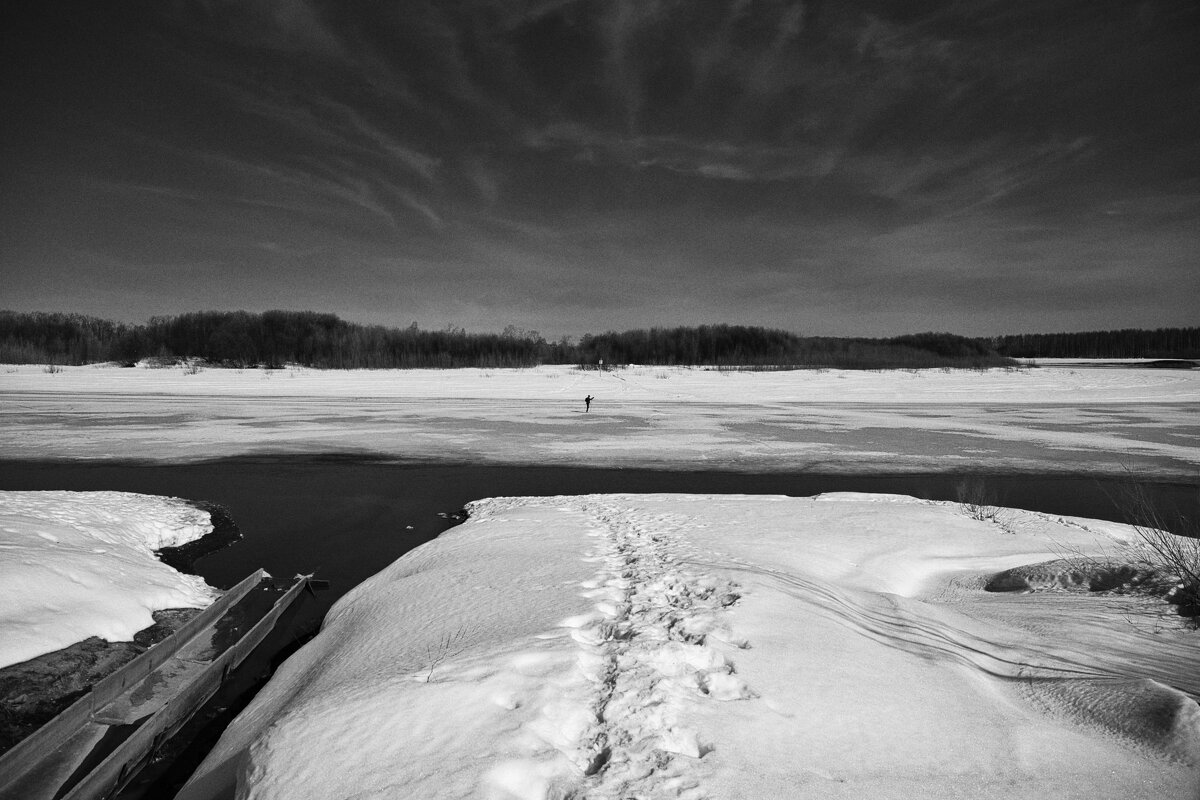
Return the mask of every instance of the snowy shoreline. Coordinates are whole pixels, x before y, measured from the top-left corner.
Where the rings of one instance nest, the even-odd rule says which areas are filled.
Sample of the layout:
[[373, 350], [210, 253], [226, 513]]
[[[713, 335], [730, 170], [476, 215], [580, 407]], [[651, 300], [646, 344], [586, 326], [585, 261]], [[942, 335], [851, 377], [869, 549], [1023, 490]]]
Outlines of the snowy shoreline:
[[119, 492], [0, 491], [0, 582], [5, 588], [0, 600], [0, 668], [15, 664], [61, 649], [94, 636], [110, 641], [131, 641], [137, 632], [154, 625], [153, 612], [173, 608], [203, 608], [213, 600], [218, 592], [197, 576], [185, 575], [162, 562], [155, 553], [162, 548], [177, 547], [200, 539], [213, 530], [209, 514], [180, 499]]
[[972, 519], [958, 505], [887, 495], [842, 494], [810, 498], [680, 495], [604, 495], [488, 499], [472, 504], [467, 522], [412, 551], [338, 601], [317, 638], [286, 662], [200, 767], [181, 797], [329, 798], [347, 796], [444, 796], [523, 800], [569, 797], [772, 798], [808, 793], [830, 798], [1055, 796], [1064, 798], [1192, 796], [1200, 785], [1200, 688], [1194, 632], [1156, 624], [1154, 607], [1136, 597], [1041, 591], [1026, 595], [983, 592], [986, 575], [1059, 558], [1066, 547], [1086, 558], [1121, 556], [1136, 538], [1128, 526], [1014, 511], [1000, 524]]

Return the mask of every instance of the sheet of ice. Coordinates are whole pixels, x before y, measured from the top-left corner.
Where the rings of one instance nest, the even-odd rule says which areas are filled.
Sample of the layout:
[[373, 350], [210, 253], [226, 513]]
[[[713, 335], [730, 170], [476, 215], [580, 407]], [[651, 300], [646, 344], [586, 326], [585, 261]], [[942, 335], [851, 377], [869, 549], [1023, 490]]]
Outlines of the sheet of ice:
[[[136, 453], [141, 460], [180, 461], [265, 453], [348, 453], [416, 460], [764, 470], [885, 471], [953, 470], [1120, 472], [1125, 466], [1145, 475], [1189, 475], [1200, 465], [1200, 370], [1039, 368], [1030, 370], [721, 372], [701, 369], [638, 367], [602, 372], [562, 367], [498, 370], [321, 371], [307, 370], [205, 370], [190, 375], [179, 369], [69, 367], [52, 374], [37, 366], [0, 367], [0, 447], [8, 458], [113, 459]], [[590, 413], [584, 414], [583, 397], [595, 396]]]
[[682, 367], [635, 366], [604, 371], [578, 369], [564, 364], [521, 369], [385, 370], [317, 370], [300, 367], [280, 369], [203, 369], [195, 374], [179, 368], [125, 368], [104, 364], [64, 368], [49, 374], [42, 365], [0, 365], [0, 385], [5, 391], [106, 393], [196, 397], [214, 396], [426, 399], [455, 398], [504, 401], [513, 400], [538, 401], [562, 395], [582, 408], [582, 398], [593, 387], [606, 388], [604, 399], [644, 398], [685, 402], [824, 402], [975, 404], [1070, 402], [1078, 404], [1194, 401], [1200, 388], [1200, 370], [1084, 369], [1050, 366], [1033, 369], [948, 370], [937, 369], [875, 371], [826, 369], [764, 372]]
[[1006, 596], [1000, 613], [977, 576], [1070, 553], [1115, 556], [1130, 544], [1125, 527], [1016, 511], [1002, 525], [974, 520], [957, 506], [896, 496], [842, 495], [807, 498], [673, 495], [627, 495], [491, 499], [472, 504], [468, 522], [404, 556], [337, 602], [318, 637], [289, 659], [223, 737], [180, 796], [186, 800], [221, 797], [311, 799], [417, 797], [541, 800], [548, 798], [827, 798], [1196, 797], [1200, 783], [1200, 649], [1191, 630], [1145, 631], [1129, 623], [1127, 607], [1097, 613], [1084, 597], [1056, 612], [1039, 607], [1038, 625], [1021, 626], [1018, 599]]
[[111, 641], [129, 641], [136, 632], [153, 624], [152, 612], [166, 608], [205, 607], [217, 594], [201, 578], [180, 573], [158, 560], [153, 551], [197, 539], [213, 530], [209, 514], [174, 498], [118, 492], [0, 491], [0, 652], [0, 667], [16, 664], [94, 636]]

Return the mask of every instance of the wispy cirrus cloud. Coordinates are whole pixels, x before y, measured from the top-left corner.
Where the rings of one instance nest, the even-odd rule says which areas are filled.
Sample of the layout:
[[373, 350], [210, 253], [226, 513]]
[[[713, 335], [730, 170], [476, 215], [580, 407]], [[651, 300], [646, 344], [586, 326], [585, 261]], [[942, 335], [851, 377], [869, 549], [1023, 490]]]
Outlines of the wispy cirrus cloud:
[[323, 17], [321, 6], [308, 0], [173, 0], [168, 3], [172, 11], [171, 18], [192, 28], [207, 31], [228, 41], [243, 45], [301, 53], [338, 60], [347, 58], [348, 52], [336, 32]]
[[[6, 119], [3, 173], [15, 189], [4, 202], [0, 254], [9, 272], [31, 264], [71, 286], [59, 262], [124, 282], [162, 266], [162, 294], [178, 285], [187, 265], [243, 288], [247, 303], [274, 305], [279, 285], [318, 302], [337, 269], [339, 309], [418, 305], [426, 322], [448, 294], [462, 298], [446, 312], [554, 330], [544, 323], [511, 318], [561, 303], [557, 324], [579, 328], [670, 322], [652, 314], [701, 314], [839, 333], [899, 324], [997, 330], [1026, 293], [1029, 308], [1081, 299], [1120, 317], [1122, 298], [1141, 298], [1156, 281], [1191, 287], [1185, 254], [1194, 253], [1200, 124], [1195, 46], [1200, 10], [1192, 0], [1151, 0], [1126, 6], [1070, 0], [1047, 4], [975, 0], [901, 4], [859, 0], [821, 4], [799, 0], [530, 0], [357, 4], [326, 0], [171, 0], [117, 7], [44, 5], [11, 38], [14, 71], [0, 78], [7, 105], [23, 111]], [[6, 291], [30, 304], [50, 283], [6, 281]], [[1173, 291], [1155, 324], [1195, 316]], [[45, 243], [52, 240], [104, 258], [64, 257]], [[1071, 295], [1069, 275], [1089, 289]]]

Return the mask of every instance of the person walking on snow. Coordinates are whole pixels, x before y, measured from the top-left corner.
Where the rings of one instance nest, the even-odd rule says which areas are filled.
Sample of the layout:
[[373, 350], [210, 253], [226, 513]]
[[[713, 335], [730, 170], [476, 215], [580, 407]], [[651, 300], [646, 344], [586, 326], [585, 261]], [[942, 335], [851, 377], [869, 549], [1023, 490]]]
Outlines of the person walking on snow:
[[590, 410], [590, 405], [593, 399], [593, 398], [590, 394], [585, 397], [585, 413], [588, 413]]

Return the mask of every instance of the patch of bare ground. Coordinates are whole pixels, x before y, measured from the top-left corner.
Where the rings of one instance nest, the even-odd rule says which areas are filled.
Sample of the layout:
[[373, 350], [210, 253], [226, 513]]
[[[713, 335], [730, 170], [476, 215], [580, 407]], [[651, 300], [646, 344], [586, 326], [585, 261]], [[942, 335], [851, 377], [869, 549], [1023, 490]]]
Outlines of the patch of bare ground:
[[92, 637], [63, 649], [0, 669], [0, 752], [5, 752], [70, 705], [99, 681], [168, 636], [199, 613], [201, 609], [183, 608], [153, 612], [154, 624], [136, 634], [132, 642], [109, 642], [97, 637]]
[[1055, 590], [1072, 590], [1094, 592], [1154, 592], [1162, 579], [1158, 571], [1146, 565], [1103, 560], [1063, 558], [1015, 567], [992, 575], [985, 584], [985, 590], [994, 592], [1011, 591], [1025, 592]]
[[1163, 614], [1173, 607], [1185, 627], [1193, 629], [1200, 627], [1200, 614], [1174, 572], [1146, 560], [1132, 561], [1075, 557], [1066, 557], [1043, 562], [1019, 566], [999, 572], [985, 578], [982, 589], [991, 592], [1041, 593], [1052, 592], [1137, 597], [1153, 604], [1162, 603]]

